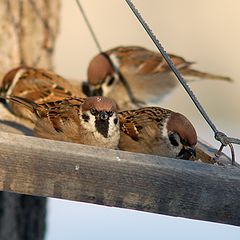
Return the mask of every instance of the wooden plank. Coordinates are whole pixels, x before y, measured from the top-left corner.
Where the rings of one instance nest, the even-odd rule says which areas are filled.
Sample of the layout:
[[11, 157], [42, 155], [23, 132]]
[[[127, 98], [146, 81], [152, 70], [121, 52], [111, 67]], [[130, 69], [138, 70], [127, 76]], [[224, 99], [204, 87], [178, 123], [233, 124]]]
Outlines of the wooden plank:
[[187, 161], [170, 159], [162, 157], [118, 151], [82, 145], [48, 140], [0, 132], [0, 190], [8, 191], [32, 195], [52, 197], [118, 207], [169, 215], [236, 225], [240, 226], [240, 169], [233, 166], [225, 167]]

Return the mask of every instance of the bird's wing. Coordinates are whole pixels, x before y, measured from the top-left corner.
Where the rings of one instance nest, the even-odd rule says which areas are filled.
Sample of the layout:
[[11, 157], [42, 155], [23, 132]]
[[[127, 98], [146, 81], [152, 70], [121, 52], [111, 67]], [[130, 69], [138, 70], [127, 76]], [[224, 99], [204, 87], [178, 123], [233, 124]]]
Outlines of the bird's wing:
[[165, 118], [170, 111], [157, 107], [147, 107], [137, 110], [123, 111], [119, 113], [120, 125], [121, 131], [128, 135], [129, 136], [134, 140], [139, 140], [145, 138], [146, 136], [157, 137], [159, 134], [160, 128], [161, 130], [162, 119]]
[[[35, 102], [39, 103], [59, 100], [64, 98], [76, 96], [80, 90], [75, 90], [71, 83], [66, 80], [60, 76], [52, 72], [43, 69], [27, 68], [19, 68], [11, 71], [6, 75], [3, 81], [1, 88], [1, 95], [4, 96], [9, 95], [14, 96], [18, 96], [23, 98], [27, 98]], [[22, 74], [17, 75], [20, 70]]]
[[[164, 59], [160, 53], [154, 52], [142, 47], [130, 46], [128, 47], [118, 47], [108, 51], [108, 54], [115, 54], [120, 61], [120, 67], [132, 67], [136, 68], [136, 73], [139, 74], [145, 74], [164, 73], [170, 71], [170, 69], [167, 63]], [[183, 69], [189, 67], [194, 62], [189, 62], [187, 61], [183, 58], [179, 56], [173, 54], [169, 54], [170, 57], [173, 62], [178, 69]]]

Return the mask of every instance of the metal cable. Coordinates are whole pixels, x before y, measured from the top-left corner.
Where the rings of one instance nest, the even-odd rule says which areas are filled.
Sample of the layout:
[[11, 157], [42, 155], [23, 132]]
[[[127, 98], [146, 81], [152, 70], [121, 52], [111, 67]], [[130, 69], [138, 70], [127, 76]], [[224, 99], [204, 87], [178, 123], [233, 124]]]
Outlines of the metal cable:
[[118, 75], [119, 79], [122, 83], [131, 101], [131, 102], [140, 107], [143, 102], [142, 102], [136, 98], [130, 86], [124, 77], [119, 69], [113, 62], [110, 57], [106, 53], [102, 51], [102, 48], [95, 33], [85, 12], [83, 7], [80, 2], [80, 0], [76, 0], [76, 2], [81, 13], [87, 26], [94, 41], [96, 46], [97, 46], [98, 50], [109, 62], [113, 68], [115, 73]]
[[100, 53], [101, 51], [102, 53], [102, 49], [100, 44], [92, 27], [88, 19], [82, 6], [79, 0], [76, 0], [76, 2], [81, 13], [88, 28], [97, 47]]
[[240, 144], [240, 139], [227, 137], [226, 134], [222, 133], [223, 132], [218, 131], [216, 127], [207, 114], [194, 94], [189, 87], [184, 79], [181, 75], [164, 49], [159, 41], [141, 15], [134, 5], [131, 0], [125, 0], [128, 5], [149, 36], [164, 58], [173, 72], [188, 94], [199, 111], [210, 127], [211, 127], [215, 134], [215, 138], [216, 140], [221, 142], [221, 146], [218, 152], [218, 153], [222, 151], [223, 147], [229, 145], [232, 155], [232, 161], [235, 161], [235, 156], [233, 147], [231, 143], [238, 144]]
[[[131, 0], [125, 0], [128, 5], [145, 30], [168, 64], [170, 68], [174, 73], [177, 78], [184, 88], [201, 114], [215, 134], [215, 139], [222, 143], [216, 155], [217, 159], [220, 155], [220, 154], [225, 146], [229, 146], [231, 151], [232, 157], [232, 162], [236, 161], [235, 160], [235, 156], [234, 149], [231, 143], [240, 145], [240, 139], [228, 137], [225, 133], [219, 131], [211, 120], [206, 112], [190, 88], [182, 76], [173, 63], [171, 59], [166, 52], [159, 41], [134, 5]], [[142, 102], [137, 99], [134, 95], [132, 90], [128, 83], [121, 73], [117, 66], [113, 62], [110, 57], [103, 52], [101, 46], [93, 29], [79, 0], [76, 0], [79, 9], [91, 34], [96, 46], [101, 54], [106, 57], [114, 69], [115, 73], [118, 75], [120, 80], [123, 84], [128, 94], [131, 101], [137, 105], [142, 104]]]

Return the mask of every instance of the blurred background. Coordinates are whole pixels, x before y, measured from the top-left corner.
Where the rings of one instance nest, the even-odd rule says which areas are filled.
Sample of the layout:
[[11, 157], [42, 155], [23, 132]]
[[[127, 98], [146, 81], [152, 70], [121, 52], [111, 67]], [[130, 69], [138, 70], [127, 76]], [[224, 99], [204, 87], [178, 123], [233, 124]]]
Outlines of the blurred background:
[[[167, 52], [176, 54], [197, 63], [195, 69], [228, 76], [234, 79], [233, 83], [218, 81], [206, 81], [191, 83], [191, 87], [218, 129], [233, 137], [240, 137], [239, 123], [240, 119], [240, 109], [239, 105], [240, 99], [240, 72], [239, 68], [240, 60], [240, 33], [238, 29], [239, 18], [240, 0], [205, 0], [199, 1], [183, 0], [179, 1], [153, 0], [144, 1], [137, 0], [133, 1], [165, 48]], [[49, 206], [47, 240], [106, 239], [186, 239], [216, 239], [220, 240], [231, 239], [240, 240], [240, 228], [232, 226], [190, 220], [121, 209], [98, 206], [94, 205], [54, 199], [50, 199]], [[55, 72], [67, 78], [81, 81], [86, 79], [87, 66], [91, 58], [98, 53], [97, 50], [74, 0], [62, 0], [61, 24], [60, 35], [57, 42], [55, 54]], [[87, 14], [95, 30], [103, 49], [107, 49], [121, 45], [134, 45], [143, 46], [149, 49], [157, 50], [133, 15], [124, 0], [81, 0]], [[162, 102], [162, 106], [185, 114], [195, 126], [200, 137], [218, 148], [220, 144], [215, 141], [211, 130], [200, 115], [180, 85], [169, 97]], [[239, 161], [240, 146], [236, 146], [236, 152]]]

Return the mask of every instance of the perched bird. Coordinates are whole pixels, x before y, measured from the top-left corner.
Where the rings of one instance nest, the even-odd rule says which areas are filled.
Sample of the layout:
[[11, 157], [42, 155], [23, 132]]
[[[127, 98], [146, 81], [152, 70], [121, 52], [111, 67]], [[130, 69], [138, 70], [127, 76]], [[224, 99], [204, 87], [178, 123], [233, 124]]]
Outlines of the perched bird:
[[[101, 95], [110, 97], [114, 99], [118, 105], [120, 109], [125, 110], [136, 107], [137, 104], [131, 101], [122, 80], [116, 72], [113, 66], [113, 64], [119, 69], [122, 76], [129, 86], [137, 100], [145, 106], [146, 105], [158, 104], [160, 100], [177, 86], [178, 82], [168, 65], [160, 53], [154, 52], [142, 47], [132, 46], [127, 47], [117, 47], [99, 54], [92, 59], [88, 67], [88, 84], [89, 88], [86, 91], [86, 82], [85, 85], [85, 93], [92, 95]], [[181, 73], [187, 80], [202, 79], [217, 79], [231, 81], [230, 78], [202, 72], [192, 69], [193, 62], [186, 61], [184, 58], [169, 53], [171, 59]]]
[[53, 102], [49, 102], [38, 104], [30, 100], [19, 97], [5, 97], [14, 104], [23, 108], [31, 114], [29, 118], [34, 124], [34, 135], [39, 137], [57, 140], [98, 146], [110, 148], [118, 148], [122, 150], [164, 156], [185, 159], [189, 159], [193, 160], [195, 155], [195, 146], [197, 142], [197, 135], [193, 126], [187, 118], [181, 114], [165, 109], [158, 107], [148, 107], [135, 110], [124, 111], [117, 113], [117, 108], [115, 102], [108, 98], [100, 96], [85, 98], [68, 98]]
[[136, 152], [148, 154], [158, 155], [189, 160], [189, 159], [194, 160], [195, 154], [195, 146], [197, 143], [197, 135], [193, 126], [187, 118], [182, 114], [158, 107], [146, 107], [136, 110], [132, 110], [119, 112], [120, 130], [120, 138], [119, 149], [132, 152]]
[[119, 127], [119, 121], [116, 109], [116, 105], [114, 101], [108, 98], [99, 96], [98, 97], [80, 98], [68, 98], [57, 101], [38, 104], [25, 98], [11, 96], [6, 98], [6, 99], [16, 105], [16, 108], [20, 106], [31, 113], [31, 119], [34, 124], [34, 128], [33, 132], [35, 136], [45, 138], [56, 140], [71, 142], [115, 149], [118, 145], [120, 136]]
[[[33, 101], [36, 103], [41, 103], [60, 100], [69, 97], [85, 97], [80, 88], [74, 86], [69, 82], [60, 76], [52, 72], [47, 70], [28, 67], [21, 67], [10, 70], [4, 77], [1, 83], [0, 88], [0, 96], [4, 97], [9, 96], [16, 96], [28, 99]], [[18, 116], [25, 117], [25, 110], [18, 106], [17, 106], [10, 101], [9, 105], [5, 104], [9, 111], [13, 113]]]

